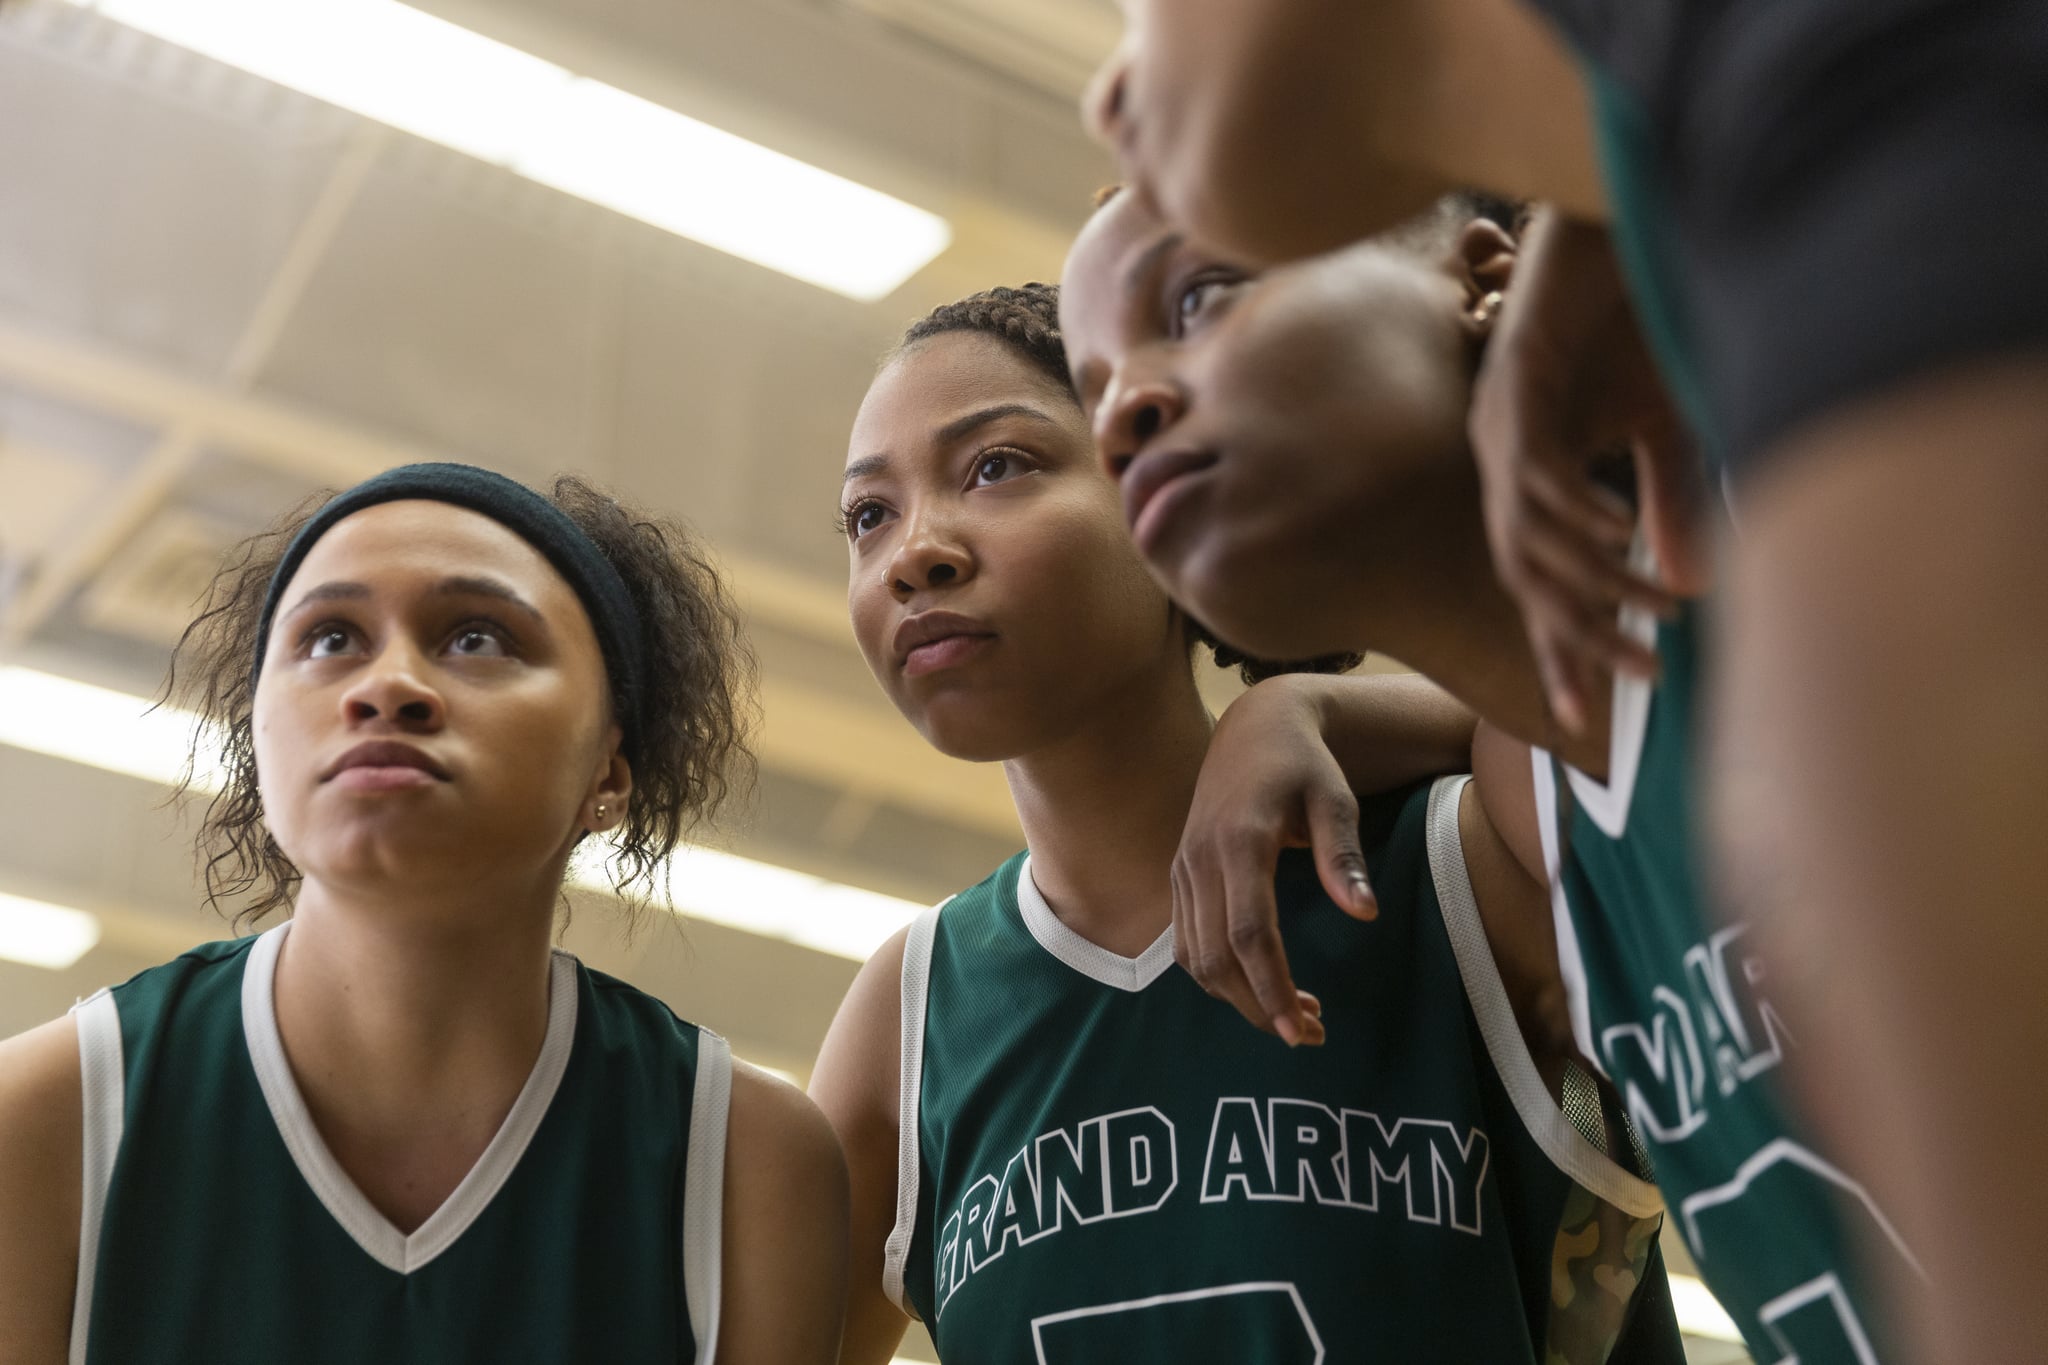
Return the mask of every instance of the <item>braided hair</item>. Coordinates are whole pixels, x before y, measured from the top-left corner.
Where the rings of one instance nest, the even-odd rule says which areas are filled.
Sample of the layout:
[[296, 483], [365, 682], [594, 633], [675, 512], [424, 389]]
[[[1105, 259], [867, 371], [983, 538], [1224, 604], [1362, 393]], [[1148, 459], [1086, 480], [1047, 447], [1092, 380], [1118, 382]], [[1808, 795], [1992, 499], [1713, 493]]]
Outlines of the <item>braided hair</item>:
[[953, 332], [968, 332], [992, 336], [1005, 342], [1080, 403], [1069, 369], [1058, 314], [1059, 288], [1055, 285], [1032, 281], [1016, 288], [1000, 286], [939, 307], [907, 328], [898, 350], [906, 350], [932, 337]]
[[[895, 354], [900, 354], [931, 338], [949, 333], [966, 332], [998, 338], [1054, 382], [1079, 406], [1080, 399], [1071, 374], [1059, 322], [1059, 288], [1055, 285], [1032, 281], [1019, 287], [999, 286], [939, 307], [907, 328]], [[1190, 643], [1209, 646], [1219, 667], [1236, 669], [1247, 686], [1286, 673], [1343, 673], [1357, 666], [1364, 656], [1357, 654], [1336, 654], [1308, 660], [1280, 662], [1257, 659], [1226, 644], [1193, 617], [1186, 617]]]

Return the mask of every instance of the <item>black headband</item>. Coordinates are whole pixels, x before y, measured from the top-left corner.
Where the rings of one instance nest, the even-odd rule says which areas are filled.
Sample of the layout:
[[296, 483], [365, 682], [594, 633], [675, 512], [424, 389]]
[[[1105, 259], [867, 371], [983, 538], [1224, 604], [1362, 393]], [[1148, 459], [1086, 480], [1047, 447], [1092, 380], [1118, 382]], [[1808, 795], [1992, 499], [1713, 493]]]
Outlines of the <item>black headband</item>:
[[613, 689], [624, 737], [622, 748], [630, 759], [639, 736], [644, 677], [641, 622], [621, 574], [591, 539], [564, 511], [518, 482], [479, 467], [454, 463], [420, 463], [388, 470], [336, 496], [307, 521], [292, 539], [270, 580], [258, 625], [251, 685], [260, 676], [278, 598], [315, 542], [342, 519], [367, 507], [393, 501], [419, 499], [442, 502], [475, 511], [504, 525], [537, 549], [574, 589], [594, 627]]

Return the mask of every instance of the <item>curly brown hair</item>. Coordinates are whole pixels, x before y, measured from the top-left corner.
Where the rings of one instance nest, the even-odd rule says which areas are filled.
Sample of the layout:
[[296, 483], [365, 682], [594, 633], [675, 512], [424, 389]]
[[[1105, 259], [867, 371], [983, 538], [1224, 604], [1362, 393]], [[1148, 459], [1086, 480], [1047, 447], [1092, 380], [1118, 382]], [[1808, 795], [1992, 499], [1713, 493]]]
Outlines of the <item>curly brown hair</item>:
[[[1019, 287], [999, 286], [939, 307], [908, 327], [894, 355], [931, 338], [953, 332], [969, 332], [998, 338], [1060, 386], [1078, 408], [1080, 400], [1069, 366], [1059, 321], [1059, 288], [1055, 285], [1032, 281]], [[1356, 667], [1364, 659], [1362, 654], [1337, 654], [1299, 661], [1259, 660], [1222, 642], [1208, 627], [1183, 612], [1191, 647], [1197, 644], [1209, 646], [1219, 667], [1236, 669], [1247, 686], [1287, 673], [1342, 673]], [[1096, 202], [1104, 203], [1117, 192], [1110, 186]]]
[[[708, 822], [726, 801], [750, 788], [756, 766], [747, 742], [756, 715], [756, 662], [731, 595], [697, 535], [681, 523], [627, 506], [579, 477], [559, 476], [546, 496], [596, 544], [626, 585], [643, 630], [645, 684], [630, 799], [610, 870], [614, 890], [630, 907], [665, 894], [666, 862], [685, 834]], [[217, 748], [224, 783], [207, 807], [196, 845], [208, 904], [218, 911], [235, 902], [237, 927], [251, 925], [291, 902], [301, 875], [265, 825], [253, 741], [254, 678], [249, 667], [269, 582], [295, 533], [339, 492], [314, 494], [267, 530], [243, 541], [226, 556], [175, 652], [164, 696], [186, 700], [201, 719], [179, 794], [192, 790], [204, 748]], [[613, 679], [615, 713], [624, 714]]]

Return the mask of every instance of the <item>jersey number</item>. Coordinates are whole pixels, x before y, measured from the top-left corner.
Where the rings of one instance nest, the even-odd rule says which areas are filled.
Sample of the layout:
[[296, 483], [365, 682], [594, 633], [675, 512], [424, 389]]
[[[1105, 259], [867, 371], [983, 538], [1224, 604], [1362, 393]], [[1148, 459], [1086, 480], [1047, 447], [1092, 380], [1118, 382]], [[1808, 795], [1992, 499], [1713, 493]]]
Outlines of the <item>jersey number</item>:
[[[1709, 1280], [1725, 1261], [1743, 1254], [1743, 1236], [1754, 1236], [1755, 1205], [1778, 1209], [1793, 1221], [1839, 1217], [1851, 1241], [1874, 1256], [1903, 1262], [1892, 1270], [1894, 1276], [1921, 1270], [1895, 1229], [1862, 1186], [1790, 1139], [1777, 1139], [1744, 1162], [1736, 1178], [1720, 1188], [1698, 1191], [1680, 1205], [1689, 1247]], [[1846, 1285], [1833, 1267], [1780, 1259], [1775, 1248], [1763, 1248], [1750, 1274], [1797, 1282], [1754, 1307], [1757, 1332], [1749, 1336], [1761, 1365], [1877, 1365], [1878, 1355]], [[1730, 1268], [1742, 1273], [1739, 1258]]]
[[1852, 1361], [1860, 1365], [1877, 1365], [1877, 1355], [1838, 1277], [1831, 1272], [1775, 1298], [1761, 1307], [1758, 1316], [1764, 1331], [1780, 1349], [1779, 1362], [1809, 1362]]
[[1128, 1365], [1133, 1362], [1175, 1362], [1196, 1359], [1261, 1362], [1265, 1365], [1322, 1365], [1325, 1349], [1295, 1285], [1285, 1282], [1255, 1282], [1222, 1286], [1070, 1310], [1033, 1319], [1032, 1329], [1038, 1365]]

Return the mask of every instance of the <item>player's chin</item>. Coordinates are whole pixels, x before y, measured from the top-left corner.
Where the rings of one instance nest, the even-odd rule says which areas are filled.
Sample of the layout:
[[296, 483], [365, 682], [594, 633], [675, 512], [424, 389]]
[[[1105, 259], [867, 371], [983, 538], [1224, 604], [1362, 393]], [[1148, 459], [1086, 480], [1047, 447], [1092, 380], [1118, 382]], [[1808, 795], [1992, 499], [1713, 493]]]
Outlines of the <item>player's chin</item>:
[[1015, 714], [998, 705], [996, 698], [977, 688], [940, 685], [911, 705], [898, 704], [929, 745], [948, 757], [970, 762], [995, 762], [1017, 757], [1031, 748], [1030, 726], [1018, 724]]
[[1327, 643], [1326, 632], [1313, 609], [1315, 595], [1260, 546], [1223, 535], [1193, 545], [1161, 579], [1173, 599], [1218, 637], [1238, 651], [1266, 660], [1303, 659], [1346, 650], [1346, 646]]

